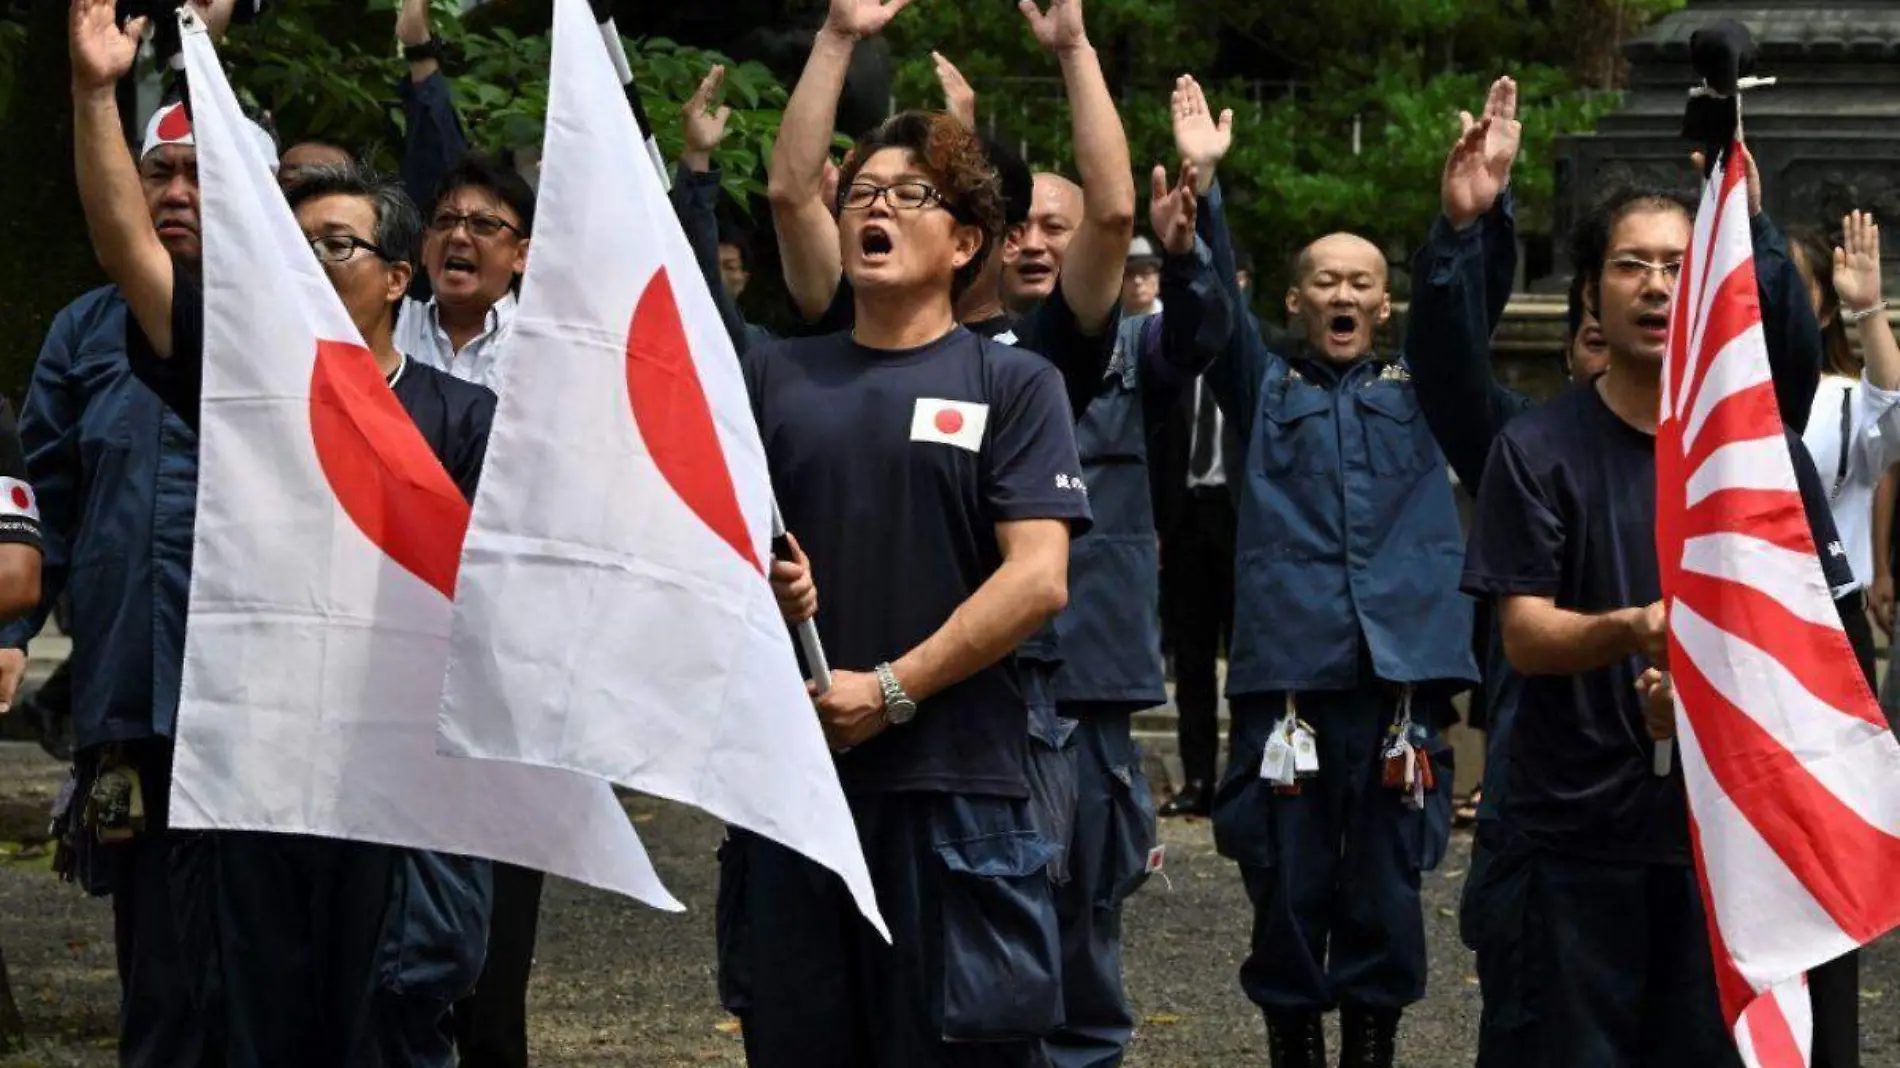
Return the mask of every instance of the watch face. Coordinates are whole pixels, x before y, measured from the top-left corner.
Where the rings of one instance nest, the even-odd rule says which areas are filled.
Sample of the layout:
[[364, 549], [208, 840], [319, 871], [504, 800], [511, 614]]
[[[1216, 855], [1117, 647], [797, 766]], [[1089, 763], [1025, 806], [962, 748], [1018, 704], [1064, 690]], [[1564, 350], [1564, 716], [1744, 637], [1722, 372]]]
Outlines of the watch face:
[[899, 700], [888, 703], [886, 709], [886, 716], [894, 724], [902, 724], [907, 722], [915, 715], [916, 707], [914, 702], [907, 700]]

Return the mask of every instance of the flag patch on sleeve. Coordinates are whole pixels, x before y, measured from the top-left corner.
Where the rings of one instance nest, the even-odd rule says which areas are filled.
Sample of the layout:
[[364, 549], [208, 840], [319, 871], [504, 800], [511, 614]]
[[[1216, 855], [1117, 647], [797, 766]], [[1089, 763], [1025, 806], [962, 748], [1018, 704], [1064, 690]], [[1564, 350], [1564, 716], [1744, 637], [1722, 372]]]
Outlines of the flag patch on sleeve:
[[0, 516], [24, 517], [36, 521], [40, 519], [36, 496], [30, 484], [22, 480], [0, 475]]

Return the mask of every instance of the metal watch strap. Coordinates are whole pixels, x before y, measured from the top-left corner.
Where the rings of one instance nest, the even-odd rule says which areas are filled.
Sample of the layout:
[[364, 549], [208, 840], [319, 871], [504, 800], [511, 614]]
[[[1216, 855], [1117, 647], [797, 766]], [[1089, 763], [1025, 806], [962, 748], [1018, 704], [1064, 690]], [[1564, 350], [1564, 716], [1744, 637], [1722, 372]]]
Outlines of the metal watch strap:
[[884, 703], [883, 714], [888, 721], [891, 705], [900, 702], [909, 702], [910, 698], [898, 681], [890, 664], [887, 662], [876, 665], [874, 671], [878, 679]]

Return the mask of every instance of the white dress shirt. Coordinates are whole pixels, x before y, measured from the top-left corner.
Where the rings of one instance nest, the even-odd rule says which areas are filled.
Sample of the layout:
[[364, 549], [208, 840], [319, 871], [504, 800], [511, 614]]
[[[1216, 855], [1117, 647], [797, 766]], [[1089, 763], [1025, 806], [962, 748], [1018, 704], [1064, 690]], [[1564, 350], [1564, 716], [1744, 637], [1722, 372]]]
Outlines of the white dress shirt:
[[483, 331], [457, 352], [439, 320], [437, 301], [419, 302], [410, 297], [404, 300], [395, 331], [395, 347], [411, 358], [462, 379], [499, 392], [517, 306], [516, 296], [511, 293], [504, 295], [489, 311]]
[[[1900, 460], [1900, 393], [1881, 390], [1867, 381], [1864, 374], [1858, 379], [1829, 374], [1821, 377], [1803, 438], [1829, 496], [1831, 510], [1852, 570], [1863, 587], [1871, 585], [1873, 574], [1871, 514], [1875, 486], [1889, 465]], [[1843, 464], [1843, 443], [1847, 448]]]

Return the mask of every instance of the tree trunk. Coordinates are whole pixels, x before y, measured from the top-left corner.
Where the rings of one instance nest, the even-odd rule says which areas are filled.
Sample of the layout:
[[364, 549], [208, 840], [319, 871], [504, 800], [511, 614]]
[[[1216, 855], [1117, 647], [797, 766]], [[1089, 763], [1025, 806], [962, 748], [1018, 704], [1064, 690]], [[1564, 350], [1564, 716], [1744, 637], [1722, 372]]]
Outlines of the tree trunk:
[[41, 342], [57, 310], [103, 280], [93, 258], [76, 194], [73, 165], [69, 53], [67, 42], [68, 4], [62, 0], [31, 0], [26, 6], [27, 35], [7, 113], [0, 117], [0, 145], [23, 146], [18, 165], [0, 168], [0, 246], [9, 251], [0, 261], [0, 355], [0, 391], [18, 407]]
[[12, 993], [3, 949], [0, 949], [0, 1054], [22, 1051], [25, 1047], [25, 1027], [23, 1018]]

